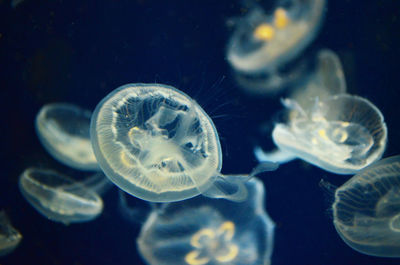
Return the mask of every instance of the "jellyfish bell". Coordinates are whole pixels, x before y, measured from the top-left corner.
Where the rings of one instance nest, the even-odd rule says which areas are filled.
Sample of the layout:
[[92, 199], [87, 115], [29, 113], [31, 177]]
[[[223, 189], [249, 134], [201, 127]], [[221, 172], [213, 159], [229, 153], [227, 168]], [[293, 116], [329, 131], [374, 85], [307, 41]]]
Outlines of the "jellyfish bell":
[[400, 257], [400, 156], [395, 156], [389, 158], [383, 159], [369, 166], [361, 171], [336, 190], [335, 195], [335, 201], [332, 206], [333, 210], [334, 224], [337, 231], [346, 244], [357, 251], [368, 255], [384, 257]]
[[[292, 112], [287, 124], [277, 124], [274, 129], [272, 135], [274, 142], [280, 150], [294, 155], [325, 170], [339, 174], [352, 174], [374, 162], [380, 159], [385, 149], [387, 140], [387, 129], [381, 112], [369, 101], [360, 97], [343, 94], [328, 98], [324, 101], [316, 101], [314, 106], [305, 110], [301, 108]], [[299, 107], [296, 103], [288, 100], [287, 107], [292, 108], [292, 106]]]
[[164, 203], [162, 210], [155, 209], [150, 213], [142, 227], [137, 242], [139, 253], [148, 264], [163, 265], [184, 264], [188, 265], [209, 264], [224, 264], [239, 265], [246, 264], [250, 265], [269, 264], [273, 249], [274, 229], [275, 225], [264, 208], [265, 192], [262, 182], [254, 178], [244, 184], [249, 191], [249, 196], [246, 200], [239, 203], [226, 200], [216, 200], [201, 196], [180, 202]]
[[309, 44], [314, 39], [322, 21], [326, 0], [303, 0], [295, 1], [286, 1], [281, 5], [279, 3], [271, 15], [266, 15], [261, 8], [255, 8], [246, 15], [238, 25], [229, 41], [227, 51], [227, 58], [232, 67], [237, 71], [251, 73], [264, 72], [276, 72], [283, 65], [292, 60], [302, 52]]
[[[90, 133], [95, 155], [100, 166], [109, 179], [123, 190], [132, 195], [145, 200], [155, 202], [166, 202], [177, 201], [193, 197], [202, 194], [212, 197], [221, 197], [236, 200], [244, 200], [246, 195], [243, 183], [249, 176], [225, 176], [220, 173], [222, 165], [222, 154], [218, 135], [215, 127], [211, 119], [198, 104], [187, 95], [173, 87], [159, 84], [127, 84], [113, 91], [98, 104], [92, 116]], [[229, 194], [222, 188], [226, 187], [234, 193]]]
[[61, 103], [54, 103], [48, 104], [42, 107], [37, 116], [35, 121], [37, 134], [42, 144], [49, 153], [57, 160], [66, 165], [79, 170], [100, 170], [92, 149], [89, 132], [90, 124], [91, 112], [71, 104]]
[[5, 211], [3, 210], [4, 211], [0, 211], [0, 257], [8, 254], [12, 252], [19, 244], [22, 239], [22, 236], [19, 231], [16, 230], [12, 225]]
[[99, 173], [88, 179], [87, 184], [94, 185], [90, 187], [85, 185], [84, 182], [78, 182], [68, 177], [51, 170], [32, 168], [27, 168], [21, 175], [19, 181], [19, 187], [22, 194], [29, 203], [40, 213], [48, 219], [66, 224], [77, 222], [83, 222], [90, 221], [96, 218], [102, 213], [103, 207], [103, 202], [100, 196], [96, 193], [95, 188], [101, 191], [106, 191], [110, 184], [108, 180]]

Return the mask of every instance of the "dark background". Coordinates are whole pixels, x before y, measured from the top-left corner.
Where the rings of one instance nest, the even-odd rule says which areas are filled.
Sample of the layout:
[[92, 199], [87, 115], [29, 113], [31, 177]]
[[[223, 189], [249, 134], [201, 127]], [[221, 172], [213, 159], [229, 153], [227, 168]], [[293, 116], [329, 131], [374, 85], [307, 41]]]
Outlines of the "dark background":
[[[52, 0], [48, 1], [25, 0], [13, 9], [8, 1], [0, 0], [0, 104], [1, 118], [0, 129], [1, 141], [0, 208], [7, 212], [13, 224], [23, 235], [22, 243], [12, 254], [0, 258], [0, 264], [72, 264], [77, 265], [100, 264], [143, 264], [135, 247], [135, 240], [140, 227], [123, 220], [117, 209], [117, 191], [112, 189], [104, 198], [105, 208], [103, 215], [93, 222], [66, 226], [43, 218], [22, 197], [17, 186], [19, 174], [29, 166], [49, 167], [79, 177], [86, 175], [62, 166], [52, 159], [41, 146], [34, 131], [34, 118], [41, 105], [52, 102], [71, 102], [91, 110], [107, 94], [120, 85], [139, 82], [154, 82], [172, 85], [184, 91], [197, 100], [212, 117], [220, 135], [223, 152], [223, 173], [247, 173], [257, 164], [252, 152], [253, 146], [258, 142], [266, 148], [272, 148], [270, 136], [261, 132], [260, 125], [267, 131], [271, 130], [275, 113], [282, 108], [278, 97], [263, 98], [246, 96], [237, 86], [225, 57], [226, 44], [231, 32], [226, 21], [242, 12], [238, 1], [229, 0], [197, 1], [149, 1], [145, 0], [75, 1]], [[398, 69], [400, 40], [400, 1], [342, 1], [330, 0], [324, 23], [318, 36], [308, 51], [329, 48], [334, 50], [343, 62], [349, 93], [363, 96], [375, 103], [385, 116], [389, 132], [389, 140], [385, 156], [400, 154], [399, 102], [400, 98]], [[360, 254], [347, 246], [338, 236], [333, 226], [330, 208], [334, 195], [318, 185], [322, 178], [336, 186], [343, 183], [350, 177], [334, 175], [300, 161], [296, 161], [282, 166], [278, 171], [262, 176], [267, 192], [266, 209], [277, 225], [272, 265], [302, 264], [322, 265], [339, 264], [400, 264], [400, 259], [376, 258]]]

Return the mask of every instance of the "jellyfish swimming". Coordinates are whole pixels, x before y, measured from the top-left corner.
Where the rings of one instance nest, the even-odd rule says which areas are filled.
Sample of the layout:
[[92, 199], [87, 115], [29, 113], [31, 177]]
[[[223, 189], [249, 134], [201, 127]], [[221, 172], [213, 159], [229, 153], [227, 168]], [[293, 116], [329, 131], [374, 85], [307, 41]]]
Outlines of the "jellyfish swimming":
[[37, 134], [42, 144], [49, 153], [57, 160], [66, 165], [79, 170], [100, 170], [92, 149], [89, 130], [90, 124], [91, 112], [71, 104], [61, 103], [54, 103], [43, 106], [36, 117], [36, 128]]
[[336, 190], [335, 195], [335, 201], [332, 206], [333, 210], [334, 225], [338, 233], [345, 243], [355, 250], [364, 254], [383, 257], [400, 257], [400, 156], [394, 156], [392, 157], [383, 159], [369, 166], [361, 171]]
[[0, 256], [4, 256], [12, 252], [19, 244], [22, 239], [22, 236], [19, 231], [16, 230], [12, 225], [5, 211], [3, 210], [4, 211], [0, 211]]
[[99, 195], [110, 187], [110, 183], [103, 173], [97, 173], [85, 180], [80, 182], [51, 170], [46, 169], [28, 168], [21, 175], [19, 181], [19, 187], [22, 194], [25, 198], [37, 211], [50, 220], [67, 224], [78, 222], [85, 222], [90, 221], [96, 218], [102, 213], [103, 207], [103, 201]]
[[277, 169], [275, 164], [265, 165], [261, 171], [258, 167], [248, 175], [224, 175], [220, 173], [222, 165], [222, 154], [218, 134], [212, 120], [198, 104], [187, 95], [173, 87], [159, 84], [127, 84], [113, 91], [98, 104], [92, 116], [90, 133], [95, 155], [100, 166], [109, 179], [120, 188], [126, 192], [141, 199], [154, 202], [167, 202], [178, 201], [196, 196], [200, 194], [215, 198], [225, 198], [233, 200], [244, 200], [247, 195], [243, 182], [259, 172]]
[[[272, 133], [273, 140], [280, 152], [286, 153], [287, 157], [283, 162], [290, 161], [290, 156], [304, 160], [327, 171], [339, 174], [352, 174], [374, 162], [380, 159], [385, 149], [387, 140], [387, 129], [382, 113], [371, 102], [363, 98], [346, 94], [341, 94], [322, 100], [315, 99], [314, 105], [304, 109], [292, 99], [283, 100], [283, 104], [290, 110], [288, 123], [280, 123], [276, 124]], [[263, 153], [258, 153], [259, 158], [264, 159]]]
[[275, 91], [281, 87], [299, 77], [301, 72], [300, 68], [289, 74], [283, 76], [279, 70], [288, 63], [294, 60], [312, 41], [315, 37], [322, 23], [326, 1], [324, 0], [291, 0], [289, 1], [280, 1], [270, 14], [266, 14], [264, 10], [260, 7], [255, 7], [244, 17], [239, 20], [232, 36], [229, 41], [227, 48], [227, 59], [230, 64], [237, 73], [239, 82], [250, 91], [257, 94]]
[[194, 265], [213, 264], [250, 265], [269, 264], [273, 249], [274, 223], [268, 215], [264, 208], [265, 194], [263, 183], [256, 178], [244, 183], [249, 191], [249, 197], [243, 202], [233, 202], [226, 200], [215, 200], [201, 196], [180, 202], [169, 203], [151, 212], [141, 229], [137, 242], [139, 252], [145, 261], [151, 265], [170, 265], [181, 264]]

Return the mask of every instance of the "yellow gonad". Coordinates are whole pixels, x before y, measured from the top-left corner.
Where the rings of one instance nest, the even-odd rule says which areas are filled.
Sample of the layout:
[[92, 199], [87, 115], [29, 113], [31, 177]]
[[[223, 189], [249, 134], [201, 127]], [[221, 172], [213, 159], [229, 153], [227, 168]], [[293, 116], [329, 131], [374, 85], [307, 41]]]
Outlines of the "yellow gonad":
[[290, 22], [290, 18], [289, 18], [286, 10], [282, 8], [277, 8], [274, 13], [274, 24], [276, 28], [281, 29], [285, 28]]
[[259, 40], [267, 41], [272, 40], [275, 36], [275, 28], [268, 24], [260, 24], [254, 31], [254, 38], [258, 39]]
[[[235, 259], [236, 256], [238, 255], [239, 249], [237, 245], [232, 243], [231, 241], [235, 233], [235, 227], [234, 223], [230, 221], [225, 221], [219, 228], [215, 230], [208, 228], [202, 229], [192, 236], [190, 243], [196, 250], [191, 251], [185, 256], [185, 260], [187, 264], [194, 265], [201, 265], [206, 264], [212, 260], [215, 260], [222, 263], [229, 262]], [[202, 253], [212, 253], [215, 255], [212, 257], [208, 256], [202, 257]]]
[[273, 24], [273, 25], [267, 23], [263, 23], [257, 26], [254, 31], [253, 35], [255, 39], [257, 39], [261, 41], [269, 41], [275, 38], [276, 32], [278, 30], [283, 29], [290, 23], [290, 19], [287, 14], [286, 10], [282, 8], [277, 8], [274, 13]]

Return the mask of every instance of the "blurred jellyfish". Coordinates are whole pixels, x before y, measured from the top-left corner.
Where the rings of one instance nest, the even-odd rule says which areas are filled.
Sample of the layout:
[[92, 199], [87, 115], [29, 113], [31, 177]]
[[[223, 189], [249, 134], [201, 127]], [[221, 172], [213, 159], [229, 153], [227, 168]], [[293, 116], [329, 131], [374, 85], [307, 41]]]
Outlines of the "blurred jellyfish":
[[76, 181], [67, 176], [62, 175], [52, 170], [29, 168], [24, 171], [20, 176], [19, 187], [22, 194], [29, 203], [39, 212], [48, 219], [66, 224], [77, 222], [84, 222], [93, 220], [101, 214], [103, 209], [103, 200], [98, 196], [107, 190], [111, 184], [107, 178], [101, 173], [95, 174], [82, 182]]
[[100, 170], [92, 149], [89, 130], [90, 124], [91, 112], [80, 108], [71, 104], [55, 103], [43, 106], [36, 117], [36, 131], [41, 142], [45, 148], [54, 158], [70, 167], [81, 170]]
[[319, 51], [316, 57], [315, 68], [314, 72], [310, 75], [304, 83], [300, 83], [297, 87], [293, 88], [293, 91], [290, 97], [292, 99], [304, 109], [306, 109], [315, 103], [315, 99], [324, 100], [332, 96], [346, 93], [346, 83], [342, 65], [337, 55], [332, 50], [324, 49]]
[[385, 257], [400, 257], [400, 156], [389, 157], [371, 165], [360, 172], [335, 191], [335, 201], [333, 205], [334, 224], [337, 231], [341, 238], [352, 248], [364, 254]]
[[12, 252], [19, 244], [22, 239], [22, 235], [13, 227], [5, 211], [0, 211], [0, 256], [4, 256]]
[[211, 119], [198, 104], [187, 95], [173, 87], [159, 84], [127, 84], [113, 91], [97, 105], [91, 121], [91, 138], [95, 155], [99, 164], [109, 179], [123, 190], [132, 195], [145, 200], [155, 202], [168, 202], [177, 201], [193, 197], [200, 194], [216, 198], [222, 197], [233, 200], [243, 200], [248, 196], [243, 182], [259, 172], [276, 169], [276, 165], [265, 165], [262, 169], [256, 168], [250, 175], [222, 175], [220, 171], [222, 166], [222, 154], [218, 135], [215, 127]]
[[323, 19], [324, 10], [326, 2], [325, 0], [287, 0], [285, 1], [279, 1], [272, 13], [267, 15], [262, 8], [258, 7], [253, 9], [237, 23], [237, 27], [228, 44], [227, 53], [227, 58], [233, 69], [237, 72], [239, 83], [254, 93], [265, 93], [272, 92], [299, 78], [302, 72], [300, 68], [288, 74], [282, 76], [279, 70], [288, 63], [294, 60], [314, 39]]
[[241, 264], [252, 265], [269, 264], [273, 248], [274, 224], [264, 209], [264, 188], [262, 182], [254, 178], [245, 184], [250, 193], [246, 201], [236, 203], [225, 200], [214, 200], [201, 196], [178, 203], [169, 203], [158, 209], [151, 212], [143, 226], [137, 240], [139, 252], [149, 265], [167, 265], [184, 264], [191, 265], [214, 264]]

